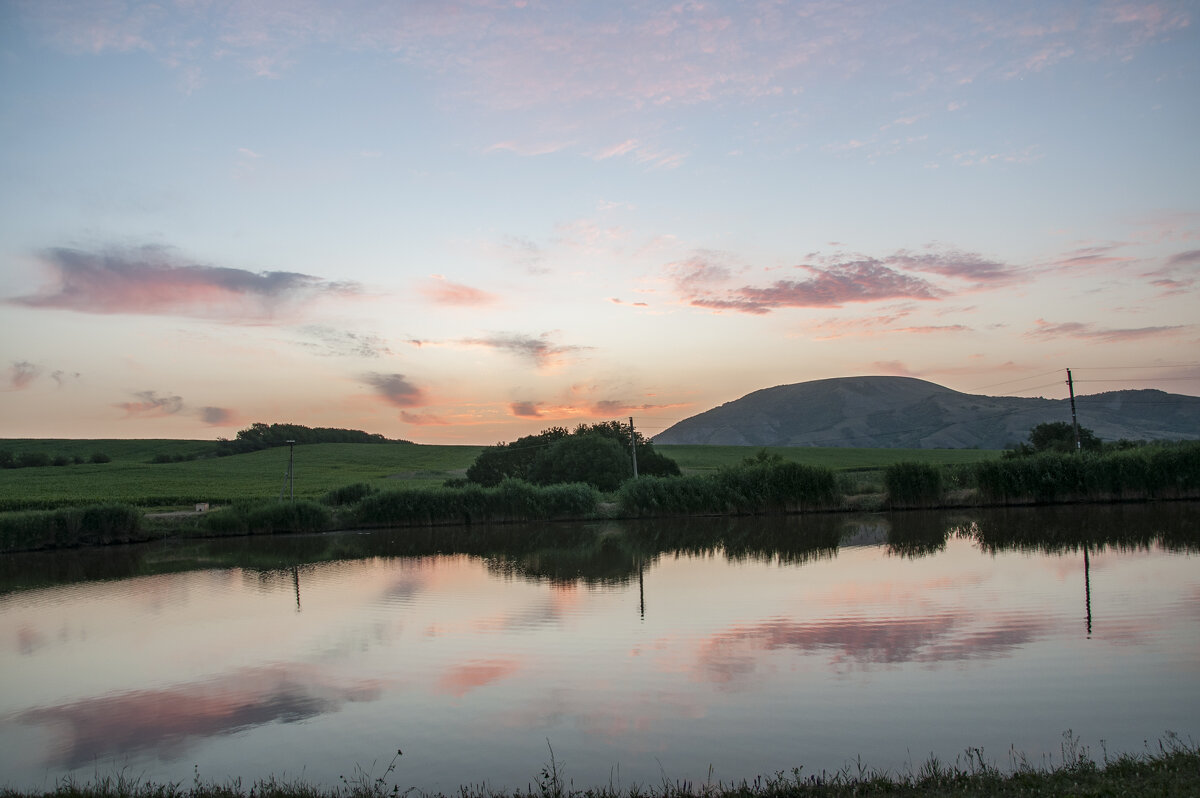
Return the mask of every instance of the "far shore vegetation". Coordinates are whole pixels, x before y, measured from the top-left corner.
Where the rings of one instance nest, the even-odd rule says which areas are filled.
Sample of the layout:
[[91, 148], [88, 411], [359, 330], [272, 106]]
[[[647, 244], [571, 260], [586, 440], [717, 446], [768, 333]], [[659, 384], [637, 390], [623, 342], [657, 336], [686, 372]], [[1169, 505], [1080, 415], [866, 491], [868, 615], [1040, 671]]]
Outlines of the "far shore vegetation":
[[[0, 552], [137, 541], [172, 536], [216, 536], [399, 526], [426, 526], [607, 518], [645, 518], [1186, 499], [1200, 498], [1200, 442], [1102, 442], [1082, 427], [1078, 447], [1070, 424], [1050, 423], [1033, 428], [1029, 441], [1007, 451], [773, 448], [655, 445], [618, 422], [555, 429], [497, 446], [424, 446], [357, 431], [255, 423], [231, 441], [111, 440], [0, 440]], [[639, 478], [632, 478], [635, 449]]]
[[[936, 798], [942, 796], [972, 796], [1000, 798], [1006, 796], [1142, 797], [1200, 795], [1200, 747], [1171, 733], [1141, 753], [1110, 754], [1103, 749], [1099, 759], [1069, 731], [1064, 734], [1061, 755], [1038, 763], [1011, 751], [1007, 768], [1002, 769], [979, 748], [968, 748], [951, 762], [931, 756], [920, 765], [897, 773], [873, 770], [858, 761], [835, 772], [806, 773], [802, 767], [732, 783], [673, 780], [666, 773], [658, 783], [580, 787], [552, 755], [524, 789], [498, 790], [485, 784], [465, 785], [451, 793], [456, 798], [837, 798], [852, 796], [908, 796], [912, 798]], [[387, 798], [445, 796], [405, 787], [396, 767], [400, 751], [381, 774], [358, 767], [333, 788], [302, 781], [268, 777], [247, 785], [237, 780], [221, 782], [204, 781], [198, 772], [191, 783], [156, 783], [123, 773], [82, 782], [63, 779], [50, 788], [31, 790], [0, 787], [0, 798]]]

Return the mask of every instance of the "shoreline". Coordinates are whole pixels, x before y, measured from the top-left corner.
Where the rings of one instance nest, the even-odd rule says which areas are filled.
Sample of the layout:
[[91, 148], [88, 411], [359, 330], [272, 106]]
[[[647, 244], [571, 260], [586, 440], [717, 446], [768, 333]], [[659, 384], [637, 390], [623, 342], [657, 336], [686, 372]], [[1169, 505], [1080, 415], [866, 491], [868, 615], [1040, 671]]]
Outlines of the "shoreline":
[[[208, 516], [230, 510], [230, 506], [216, 506], [204, 511], [178, 511], [149, 512], [131, 507], [143, 522], [134, 529], [109, 530], [97, 539], [58, 544], [56, 540], [28, 546], [0, 545], [0, 553], [30, 553], [69, 550], [105, 549], [109, 547], [167, 540], [198, 540], [252, 538], [276, 535], [335, 533], [384, 529], [437, 529], [507, 527], [526, 523], [575, 524], [605, 521], [638, 521], [730, 518], [779, 517], [906, 513], [917, 511], [986, 510], [1049, 507], [1163, 504], [1200, 501], [1200, 495], [1184, 495], [1168, 497], [1071, 497], [1053, 501], [1029, 499], [998, 502], [979, 501], [973, 490], [969, 495], [959, 495], [943, 502], [900, 506], [889, 505], [884, 494], [866, 494], [850, 497], [840, 506], [786, 510], [772, 509], [721, 512], [705, 511], [644, 514], [622, 514], [616, 501], [603, 501], [592, 514], [533, 518], [440, 519], [405, 522], [364, 522], [347, 513], [332, 512], [329, 523], [317, 528], [302, 526], [295, 528], [274, 527], [259, 531], [227, 532], [204, 529], [197, 525]], [[311, 502], [300, 500], [296, 502], [269, 502], [285, 506]], [[24, 511], [49, 516], [58, 510]], [[59, 509], [83, 511], [88, 507]]]

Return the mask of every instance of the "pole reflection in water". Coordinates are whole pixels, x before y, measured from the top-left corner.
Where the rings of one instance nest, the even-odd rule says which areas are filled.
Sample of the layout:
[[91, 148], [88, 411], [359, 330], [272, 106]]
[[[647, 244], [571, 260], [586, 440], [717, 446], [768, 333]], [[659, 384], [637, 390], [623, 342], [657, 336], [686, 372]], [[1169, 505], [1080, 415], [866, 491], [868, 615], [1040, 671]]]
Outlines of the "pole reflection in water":
[[1090, 584], [1090, 564], [1088, 548], [1085, 543], [1084, 549], [1085, 583], [1086, 626], [1087, 634], [1087, 638], [1090, 639], [1092, 634], [1092, 608]]

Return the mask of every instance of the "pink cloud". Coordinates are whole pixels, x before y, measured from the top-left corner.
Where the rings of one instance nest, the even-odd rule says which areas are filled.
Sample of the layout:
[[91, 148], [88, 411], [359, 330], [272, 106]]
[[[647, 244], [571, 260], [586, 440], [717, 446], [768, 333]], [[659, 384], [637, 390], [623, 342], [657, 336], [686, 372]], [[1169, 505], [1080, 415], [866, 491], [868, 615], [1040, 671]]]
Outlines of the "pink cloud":
[[1038, 318], [1035, 328], [1025, 333], [1026, 337], [1046, 339], [1058, 338], [1062, 337], [1111, 343], [1143, 340], [1150, 338], [1177, 336], [1189, 328], [1182, 325], [1133, 328], [1101, 328], [1092, 323], [1069, 322], [1063, 323], [1051, 323]]
[[221, 319], [228, 321], [253, 321], [271, 318], [279, 309], [323, 296], [356, 294], [359, 288], [351, 283], [326, 281], [309, 275], [290, 272], [252, 272], [240, 269], [181, 263], [169, 249], [147, 246], [130, 250], [114, 250], [98, 253], [62, 248], [47, 249], [39, 258], [51, 277], [52, 285], [40, 294], [7, 300], [14, 305], [101, 314], [177, 314]]
[[799, 266], [811, 275], [808, 279], [796, 281], [780, 280], [764, 288], [748, 286], [714, 295], [696, 295], [688, 298], [692, 306], [757, 314], [765, 314], [776, 308], [799, 307], [839, 307], [847, 303], [875, 301], [900, 298], [933, 299], [943, 296], [943, 292], [924, 279], [900, 273], [877, 261], [867, 260], [826, 268]]
[[902, 249], [884, 260], [888, 266], [933, 274], [954, 279], [968, 281], [977, 285], [993, 286], [1010, 284], [1022, 279], [1023, 275], [1011, 266], [997, 261], [987, 259], [976, 253], [953, 250], [915, 254]]
[[701, 252], [686, 260], [668, 264], [665, 270], [684, 300], [693, 306], [763, 315], [774, 309], [787, 307], [834, 308], [850, 303], [902, 299], [928, 300], [941, 298], [962, 290], [938, 286], [918, 274], [929, 274], [968, 284], [967, 290], [980, 290], [1004, 286], [1025, 278], [1017, 269], [974, 253], [957, 250], [934, 250], [918, 254], [904, 249], [883, 258], [808, 253], [807, 262], [793, 267], [809, 275], [803, 280], [778, 280], [767, 286], [746, 285], [736, 289], [727, 287], [734, 274], [729, 264], [734, 259], [725, 253]]
[[436, 276], [421, 287], [420, 291], [432, 302], [441, 305], [468, 307], [478, 307], [494, 304], [499, 300], [495, 295], [473, 287], [448, 281], [440, 276]]

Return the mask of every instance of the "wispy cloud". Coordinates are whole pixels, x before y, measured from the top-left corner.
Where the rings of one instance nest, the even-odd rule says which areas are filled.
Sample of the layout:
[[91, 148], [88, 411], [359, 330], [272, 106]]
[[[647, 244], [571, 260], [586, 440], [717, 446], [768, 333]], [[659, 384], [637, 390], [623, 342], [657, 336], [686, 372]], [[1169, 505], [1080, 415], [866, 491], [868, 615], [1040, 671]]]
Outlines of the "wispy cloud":
[[1027, 337], [1040, 339], [1067, 338], [1080, 339], [1108, 343], [1135, 341], [1160, 337], [1174, 337], [1188, 330], [1188, 326], [1180, 325], [1133, 328], [1109, 328], [1099, 327], [1093, 323], [1070, 322], [1052, 323], [1038, 318], [1035, 327], [1026, 333]]
[[477, 288], [450, 281], [439, 275], [435, 275], [420, 286], [419, 290], [430, 301], [440, 305], [466, 307], [480, 307], [494, 304], [498, 302], [498, 296]]
[[1103, 244], [1096, 244], [1080, 247], [1062, 254], [1048, 263], [1049, 266], [1066, 269], [1084, 269], [1110, 266], [1136, 261], [1134, 257], [1118, 254], [1121, 249], [1128, 245], [1122, 242], [1110, 242]]
[[627, 157], [640, 164], [644, 164], [652, 168], [674, 168], [680, 166], [687, 159], [684, 154], [664, 150], [660, 148], [645, 144], [635, 139], [627, 139], [618, 143], [603, 147], [592, 153], [591, 157], [595, 160], [600, 161], [621, 157]]
[[452, 1], [423, 4], [354, 4], [309, 1], [298, 14], [295, 4], [277, 0], [213, 5], [205, 3], [122, 5], [45, 0], [19, 5], [19, 14], [44, 39], [64, 50], [80, 53], [149, 51], [170, 67], [186, 70], [209, 60], [233, 60], [257, 76], [275, 78], [322, 47], [391, 53], [484, 104], [507, 109], [592, 105], [599, 111], [695, 105], [731, 98], [755, 99], [800, 91], [815, 81], [835, 82], [867, 71], [896, 75], [917, 90], [936, 80], [955, 86], [981, 79], [1010, 80], [1080, 57], [1122, 59], [1192, 23], [1188, 5], [1131, 0], [1091, 5], [1075, 2], [996, 7], [948, 7], [933, 17], [915, 0], [879, 7], [827, 2], [773, 2], [739, 8], [723, 3], [621, 4], [598, 7], [582, 16], [570, 5]]
[[423, 406], [426, 402], [423, 390], [412, 383], [405, 375], [397, 373], [388, 374], [376, 373], [368, 373], [363, 378], [364, 382], [373, 387], [383, 400], [397, 407], [405, 408]]
[[529, 157], [551, 154], [562, 150], [570, 146], [570, 142], [561, 142], [557, 141], [532, 143], [509, 140], [492, 144], [487, 148], [486, 152], [506, 151], [517, 155]]
[[564, 364], [570, 356], [580, 352], [589, 351], [591, 347], [572, 345], [559, 345], [551, 341], [551, 333], [544, 333], [537, 337], [520, 334], [502, 333], [485, 337], [460, 339], [456, 343], [463, 345], [491, 348], [511, 353], [528, 360], [539, 368], [548, 368]]
[[17, 361], [12, 363], [9, 370], [9, 379], [10, 387], [14, 390], [23, 390], [27, 388], [41, 372], [40, 367], [28, 361]]
[[133, 394], [138, 400], [113, 405], [126, 412], [126, 418], [160, 417], [179, 413], [184, 407], [183, 399], [178, 395], [159, 396], [156, 391], [151, 390], [137, 391]]
[[1178, 253], [1170, 257], [1167, 261], [1167, 265], [1172, 267], [1183, 266], [1200, 265], [1200, 249], [1196, 249]]
[[406, 411], [401, 411], [400, 416], [402, 422], [416, 426], [447, 426], [452, 423], [444, 417], [433, 414], [423, 414], [413, 413]]
[[916, 377], [920, 375], [913, 371], [905, 364], [901, 361], [891, 360], [893, 361], [876, 361], [870, 364], [872, 369], [876, 371], [878, 374], [890, 376], [899, 376]]
[[102, 252], [92, 252], [56, 247], [42, 252], [39, 259], [51, 277], [51, 285], [40, 294], [9, 299], [10, 303], [36, 308], [59, 309], [98, 314], [119, 314], [182, 315], [250, 323], [269, 319], [282, 309], [324, 296], [356, 294], [359, 288], [353, 283], [328, 281], [305, 274], [278, 271], [254, 272], [235, 268], [188, 264], [166, 247], [146, 246], [135, 249], [115, 249]]
[[322, 325], [307, 325], [299, 329], [301, 333], [312, 340], [301, 342], [301, 345], [314, 350], [319, 354], [329, 356], [352, 356], [374, 358], [391, 353], [386, 341], [378, 336], [366, 335]]

